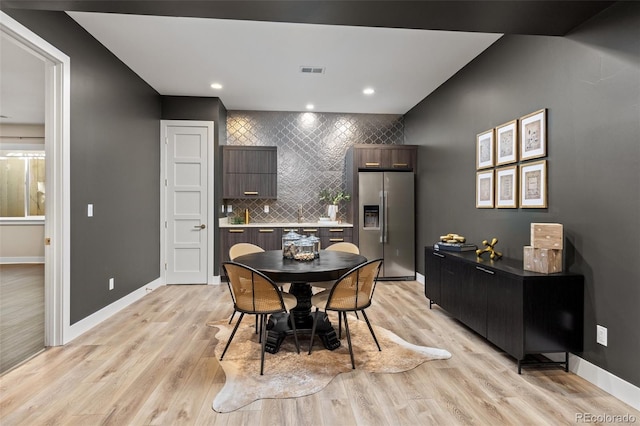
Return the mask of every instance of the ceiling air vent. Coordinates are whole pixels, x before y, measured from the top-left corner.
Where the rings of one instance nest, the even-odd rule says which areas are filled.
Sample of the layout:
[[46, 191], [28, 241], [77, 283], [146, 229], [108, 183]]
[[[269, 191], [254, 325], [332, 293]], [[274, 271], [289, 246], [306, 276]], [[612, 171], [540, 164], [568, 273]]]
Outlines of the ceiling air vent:
[[322, 67], [310, 66], [302, 66], [300, 67], [300, 71], [301, 73], [314, 74], [323, 74], [326, 68]]

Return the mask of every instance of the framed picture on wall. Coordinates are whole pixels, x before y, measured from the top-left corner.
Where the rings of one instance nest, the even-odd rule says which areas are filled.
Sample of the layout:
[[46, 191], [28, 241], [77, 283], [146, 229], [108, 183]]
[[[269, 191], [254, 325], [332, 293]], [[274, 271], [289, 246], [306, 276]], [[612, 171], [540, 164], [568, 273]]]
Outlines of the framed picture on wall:
[[523, 208], [547, 208], [547, 164], [546, 160], [533, 162], [520, 165], [520, 206]]
[[494, 208], [494, 172], [493, 169], [491, 170], [477, 172], [476, 185], [476, 208]]
[[478, 134], [476, 140], [477, 157], [477, 161], [476, 168], [481, 169], [494, 166], [494, 128], [485, 132]]
[[546, 156], [547, 152], [546, 127], [546, 108], [524, 116], [520, 118], [520, 160], [527, 160]]
[[513, 120], [496, 128], [496, 165], [508, 164], [518, 162], [518, 120]]
[[518, 188], [517, 179], [518, 173], [518, 169], [517, 165], [499, 168], [495, 170], [495, 179], [496, 183], [495, 198], [495, 206], [498, 208], [518, 208], [518, 196], [517, 198]]

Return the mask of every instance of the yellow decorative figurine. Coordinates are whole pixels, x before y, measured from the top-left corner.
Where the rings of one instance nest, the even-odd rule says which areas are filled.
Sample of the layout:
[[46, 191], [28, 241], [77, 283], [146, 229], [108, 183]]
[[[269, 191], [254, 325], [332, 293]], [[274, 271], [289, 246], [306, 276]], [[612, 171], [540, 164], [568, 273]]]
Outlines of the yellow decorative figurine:
[[443, 242], [460, 244], [465, 243], [466, 239], [466, 238], [456, 233], [448, 233], [448, 234], [440, 236], [440, 240]]
[[484, 249], [478, 249], [476, 250], [476, 254], [479, 258], [484, 253], [490, 253], [490, 259], [493, 260], [498, 259], [502, 257], [502, 253], [499, 252], [494, 249], [494, 246], [497, 244], [498, 240], [497, 238], [493, 238], [489, 244], [487, 240], [482, 240], [482, 244], [486, 246]]

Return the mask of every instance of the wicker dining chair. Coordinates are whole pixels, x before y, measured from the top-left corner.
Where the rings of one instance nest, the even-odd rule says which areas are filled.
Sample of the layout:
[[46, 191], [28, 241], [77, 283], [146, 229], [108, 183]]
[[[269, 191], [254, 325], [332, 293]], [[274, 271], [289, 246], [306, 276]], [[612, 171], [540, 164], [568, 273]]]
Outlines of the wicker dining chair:
[[[325, 250], [334, 251], [340, 251], [355, 254], [360, 254], [358, 246], [353, 243], [349, 242], [337, 242], [326, 247]], [[331, 288], [335, 283], [335, 281], [323, 281], [321, 282], [313, 282], [310, 284], [314, 287], [321, 288], [326, 290]]]
[[[233, 261], [238, 257], [244, 255], [261, 252], [265, 251], [259, 246], [249, 243], [237, 243], [230, 247], [229, 252], [229, 260]], [[237, 311], [234, 309], [231, 316], [229, 320], [230, 325]], [[256, 316], [256, 333], [258, 333], [259, 327], [258, 320], [258, 316]], [[233, 299], [233, 294], [231, 291], [231, 295]]]
[[[235, 310], [240, 312], [240, 316], [232, 332], [220, 358], [222, 360], [245, 314], [254, 314], [260, 316], [260, 324], [261, 360], [260, 375], [263, 375], [265, 350], [267, 337], [267, 316], [275, 313], [288, 312], [298, 304], [295, 296], [282, 292], [278, 286], [264, 274], [248, 266], [233, 262], [224, 262], [222, 266], [229, 281]], [[300, 352], [299, 344], [294, 321], [290, 321], [292, 328], [297, 351]]]
[[[351, 360], [352, 368], [355, 369], [355, 364], [349, 328], [347, 318], [347, 312], [361, 312], [380, 352], [381, 348], [366, 314], [364, 310], [371, 305], [373, 295], [382, 263], [382, 259], [375, 259], [357, 266], [338, 279], [330, 290], [326, 290], [311, 297], [311, 304], [316, 307], [308, 353], [311, 354], [317, 323], [318, 314], [319, 310], [338, 312], [339, 319], [344, 319], [345, 328]], [[339, 326], [339, 338], [341, 335], [341, 326]]]
[[360, 254], [360, 252], [359, 248], [356, 244], [349, 242], [336, 242], [326, 247], [325, 250], [331, 250], [347, 252], [355, 254]]
[[237, 243], [230, 247], [229, 252], [229, 258], [232, 262], [238, 257], [243, 255], [255, 253], [260, 252], [264, 252], [264, 249], [257, 245], [249, 243]]

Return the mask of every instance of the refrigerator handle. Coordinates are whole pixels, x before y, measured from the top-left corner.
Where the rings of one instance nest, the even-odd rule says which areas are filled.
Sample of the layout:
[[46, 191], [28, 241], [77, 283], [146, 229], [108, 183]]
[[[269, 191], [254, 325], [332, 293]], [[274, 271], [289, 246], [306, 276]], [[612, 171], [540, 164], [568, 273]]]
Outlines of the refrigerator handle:
[[386, 218], [385, 205], [385, 193], [384, 191], [380, 191], [379, 195], [380, 201], [379, 199], [380, 205], [380, 223], [379, 228], [380, 226], [379, 233], [380, 231], [379, 237], [379, 241], [380, 243], [384, 243], [385, 225]]
[[383, 219], [383, 229], [382, 242], [386, 244], [388, 241], [388, 196], [387, 191], [383, 191], [383, 208], [384, 212]]

